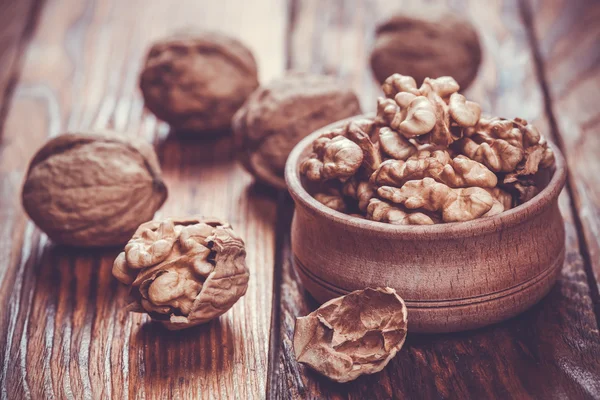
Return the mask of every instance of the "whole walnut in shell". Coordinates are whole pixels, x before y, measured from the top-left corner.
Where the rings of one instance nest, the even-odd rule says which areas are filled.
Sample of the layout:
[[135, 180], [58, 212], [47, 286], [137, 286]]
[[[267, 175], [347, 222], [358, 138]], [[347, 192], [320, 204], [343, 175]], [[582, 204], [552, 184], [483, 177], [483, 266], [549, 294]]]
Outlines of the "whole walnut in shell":
[[153, 221], [142, 224], [116, 259], [113, 268], [113, 274], [120, 282], [130, 285], [133, 302], [128, 307], [130, 311], [147, 313], [155, 320], [159, 321], [169, 329], [177, 330], [208, 322], [226, 312], [246, 293], [249, 278], [249, 274], [245, 261], [246, 253], [244, 243], [233, 231], [230, 225], [214, 218], [191, 217], [191, 218], [170, 218], [159, 221]]
[[373, 289], [369, 288], [352, 292], [347, 295], [330, 300], [308, 315], [297, 319], [295, 329], [293, 343], [295, 355], [298, 361], [307, 365], [320, 373], [337, 382], [347, 382], [355, 379], [364, 374], [371, 374], [381, 371], [403, 346], [407, 332], [407, 309], [403, 301], [392, 288], [387, 287]]
[[250, 50], [237, 40], [221, 33], [211, 32], [192, 34], [181, 34], [158, 41], [150, 48], [140, 79], [140, 85], [144, 98], [146, 107], [162, 120], [168, 123], [175, 131], [192, 132], [213, 132], [229, 128], [234, 114], [258, 85], [258, 79], [256, 62]]
[[317, 129], [336, 121], [361, 113], [359, 101], [354, 93], [331, 77], [296, 73], [292, 73], [284, 77], [258, 89], [251, 95], [243, 106], [234, 116], [233, 128], [240, 159], [247, 170], [263, 183], [282, 189], [286, 187], [283, 175], [286, 160], [293, 147], [303, 138]]
[[426, 77], [435, 78], [443, 76], [453, 76], [463, 90], [467, 88], [475, 78], [482, 57], [480, 43], [475, 29], [470, 22], [453, 13], [443, 12], [428, 9], [424, 12], [396, 15], [379, 25], [376, 31], [375, 44], [370, 57], [371, 66], [375, 76], [379, 82], [383, 83], [388, 76], [397, 73], [414, 77], [418, 84], [422, 83]]
[[139, 224], [151, 219], [167, 198], [167, 189], [162, 179], [158, 160], [151, 145], [143, 141], [107, 132], [97, 133], [67, 133], [50, 140], [35, 154], [29, 166], [22, 191], [22, 202], [26, 211], [39, 228], [57, 243], [78, 246], [103, 246], [123, 244], [129, 239]]

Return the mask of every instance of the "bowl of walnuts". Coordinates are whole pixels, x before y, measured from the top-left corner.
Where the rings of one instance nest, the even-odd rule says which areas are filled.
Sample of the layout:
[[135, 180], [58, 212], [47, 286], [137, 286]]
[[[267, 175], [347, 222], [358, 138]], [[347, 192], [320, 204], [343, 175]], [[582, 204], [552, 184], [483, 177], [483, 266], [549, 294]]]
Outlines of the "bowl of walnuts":
[[563, 156], [526, 120], [482, 117], [480, 106], [458, 93], [459, 87], [453, 78], [426, 79], [419, 88], [412, 77], [394, 74], [381, 85], [386, 97], [379, 98], [376, 115], [363, 115], [343, 120], [320, 129], [299, 142], [288, 158], [285, 173], [288, 189], [296, 205], [291, 234], [294, 265], [308, 292], [321, 302], [367, 287], [393, 287], [405, 300], [410, 316], [410, 329], [414, 332], [451, 332], [477, 328], [507, 319], [529, 308], [547, 294], [557, 279], [565, 257], [565, 238], [564, 223], [558, 207], [558, 197], [565, 183], [566, 169]]

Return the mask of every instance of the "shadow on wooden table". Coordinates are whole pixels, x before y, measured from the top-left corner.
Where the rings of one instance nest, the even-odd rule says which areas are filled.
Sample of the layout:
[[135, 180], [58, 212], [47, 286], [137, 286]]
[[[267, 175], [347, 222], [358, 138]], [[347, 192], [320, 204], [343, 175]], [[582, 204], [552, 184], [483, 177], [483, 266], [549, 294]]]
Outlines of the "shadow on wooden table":
[[[475, 392], [484, 395], [482, 382], [513, 382], [509, 392], [534, 394], [540, 392], [540, 387], [547, 388], [548, 394], [569, 390], [573, 393], [597, 393], [599, 385], [596, 374], [598, 366], [595, 356], [598, 350], [592, 343], [597, 331], [595, 326], [571, 326], [579, 331], [577, 335], [551, 330], [544, 330], [544, 326], [555, 326], [565, 314], [564, 309], [568, 309], [566, 314], [586, 312], [575, 308], [567, 293], [574, 290], [572, 280], [565, 279], [564, 274], [547, 296], [527, 311], [506, 321], [471, 331], [442, 334], [409, 334], [403, 348], [384, 370], [376, 374], [363, 376], [352, 382], [340, 384], [331, 381], [303, 367], [306, 379], [305, 384], [316, 385], [325, 392], [344, 396], [351, 394], [359, 397], [373, 395], [421, 393], [424, 398], [444, 397], [449, 398]], [[580, 349], [581, 358], [576, 366], [556, 360], [569, 360], [569, 356], [563, 347], [554, 345], [558, 342], [569, 342], [569, 346]], [[311, 309], [318, 307], [318, 303], [305, 291]], [[565, 388], [565, 382], [569, 382], [569, 388]], [[518, 359], [518, 363], [510, 361]]]
[[160, 324], [149, 320], [141, 325], [135, 334], [135, 341], [137, 345], [130, 348], [130, 353], [139, 356], [143, 356], [144, 364], [139, 366], [145, 378], [172, 380], [176, 377], [200, 376], [213, 372], [224, 373], [230, 371], [234, 356], [229, 347], [233, 340], [231, 337], [221, 338], [227, 328], [221, 325], [221, 320], [217, 319], [208, 323], [179, 331], [170, 331]]
[[184, 135], [178, 134], [174, 132], [170, 132], [164, 137], [160, 137], [155, 140], [155, 148], [161, 164], [162, 169], [166, 171], [170, 169], [179, 170], [183, 168], [182, 172], [188, 169], [193, 169], [199, 166], [205, 166], [209, 164], [221, 164], [231, 162], [235, 158], [233, 142], [233, 138], [230, 131], [226, 131], [208, 136], [194, 136], [190, 134]]

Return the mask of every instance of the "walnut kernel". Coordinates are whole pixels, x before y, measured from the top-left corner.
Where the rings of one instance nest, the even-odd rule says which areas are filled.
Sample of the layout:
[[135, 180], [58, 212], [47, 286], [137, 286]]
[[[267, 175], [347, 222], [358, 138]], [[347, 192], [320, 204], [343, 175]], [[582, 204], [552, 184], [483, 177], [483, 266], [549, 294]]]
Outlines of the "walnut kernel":
[[360, 113], [360, 106], [356, 95], [332, 78], [325, 76], [292, 73], [256, 90], [234, 116], [233, 125], [235, 139], [239, 157], [246, 169], [262, 182], [281, 189], [286, 187], [283, 175], [286, 160], [293, 147], [305, 136], [328, 124]]
[[177, 330], [201, 324], [216, 318], [230, 309], [247, 290], [249, 275], [245, 260], [246, 253], [243, 241], [233, 231], [230, 225], [214, 218], [191, 217], [193, 218], [168, 218], [161, 221], [153, 221], [142, 224], [116, 259], [113, 266], [113, 274], [119, 281], [130, 286], [133, 302], [127, 307], [130, 311], [147, 313], [171, 330]]

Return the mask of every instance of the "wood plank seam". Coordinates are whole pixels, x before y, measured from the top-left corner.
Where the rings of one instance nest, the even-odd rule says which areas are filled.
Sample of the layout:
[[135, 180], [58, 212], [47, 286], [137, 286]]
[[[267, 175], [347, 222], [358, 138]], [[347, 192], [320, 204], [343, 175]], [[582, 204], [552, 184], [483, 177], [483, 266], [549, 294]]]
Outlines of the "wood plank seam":
[[19, 80], [24, 58], [23, 57], [24, 51], [27, 47], [32, 37], [44, 4], [46, 0], [34, 0], [33, 4], [25, 20], [26, 22], [24, 28], [18, 41], [16, 55], [10, 67], [9, 78], [3, 93], [0, 93], [0, 139], [2, 138], [4, 130], [4, 122], [16, 87]]
[[272, 386], [280, 380], [279, 376], [279, 367], [281, 342], [281, 304], [283, 276], [283, 264], [285, 261], [285, 247], [287, 244], [288, 233], [291, 226], [291, 217], [292, 213], [291, 200], [287, 192], [281, 192], [278, 197], [277, 206], [277, 215], [276, 220], [277, 225], [275, 230], [276, 236], [274, 264], [273, 289], [269, 351], [269, 360], [267, 380], [266, 397], [268, 399], [276, 398], [277, 390], [273, 390]]
[[[281, 317], [282, 311], [281, 300], [283, 281], [283, 264], [285, 260], [285, 248], [291, 225], [291, 218], [293, 211], [291, 198], [286, 191], [279, 194], [277, 200], [277, 211], [275, 233], [276, 240], [275, 245], [272, 304], [267, 374], [266, 399], [277, 399], [278, 389], [272, 387], [282, 380], [279, 376], [282, 339], [281, 334]], [[297, 10], [297, 2], [293, 0], [287, 0], [286, 4], [287, 12], [285, 35], [284, 61], [286, 72], [292, 68], [292, 35], [296, 26]]]
[[[535, 30], [531, 7], [526, 0], [519, 0], [519, 5], [521, 16], [526, 27], [531, 50], [533, 54], [534, 66], [538, 82], [542, 91], [543, 96], [544, 108], [548, 118], [552, 138], [566, 158], [568, 158], [566, 147], [553, 110], [553, 97], [549, 89], [545, 67], [539, 46], [539, 42]], [[565, 187], [569, 195], [569, 205], [573, 215], [573, 219], [579, 244], [579, 252], [582, 258], [584, 269], [590, 290], [590, 296], [593, 304], [593, 308], [598, 328], [600, 329], [600, 299], [599, 282], [596, 282], [589, 247], [584, 232], [583, 224], [574, 200], [575, 198], [574, 177], [569, 169], [567, 169], [567, 181]]]

